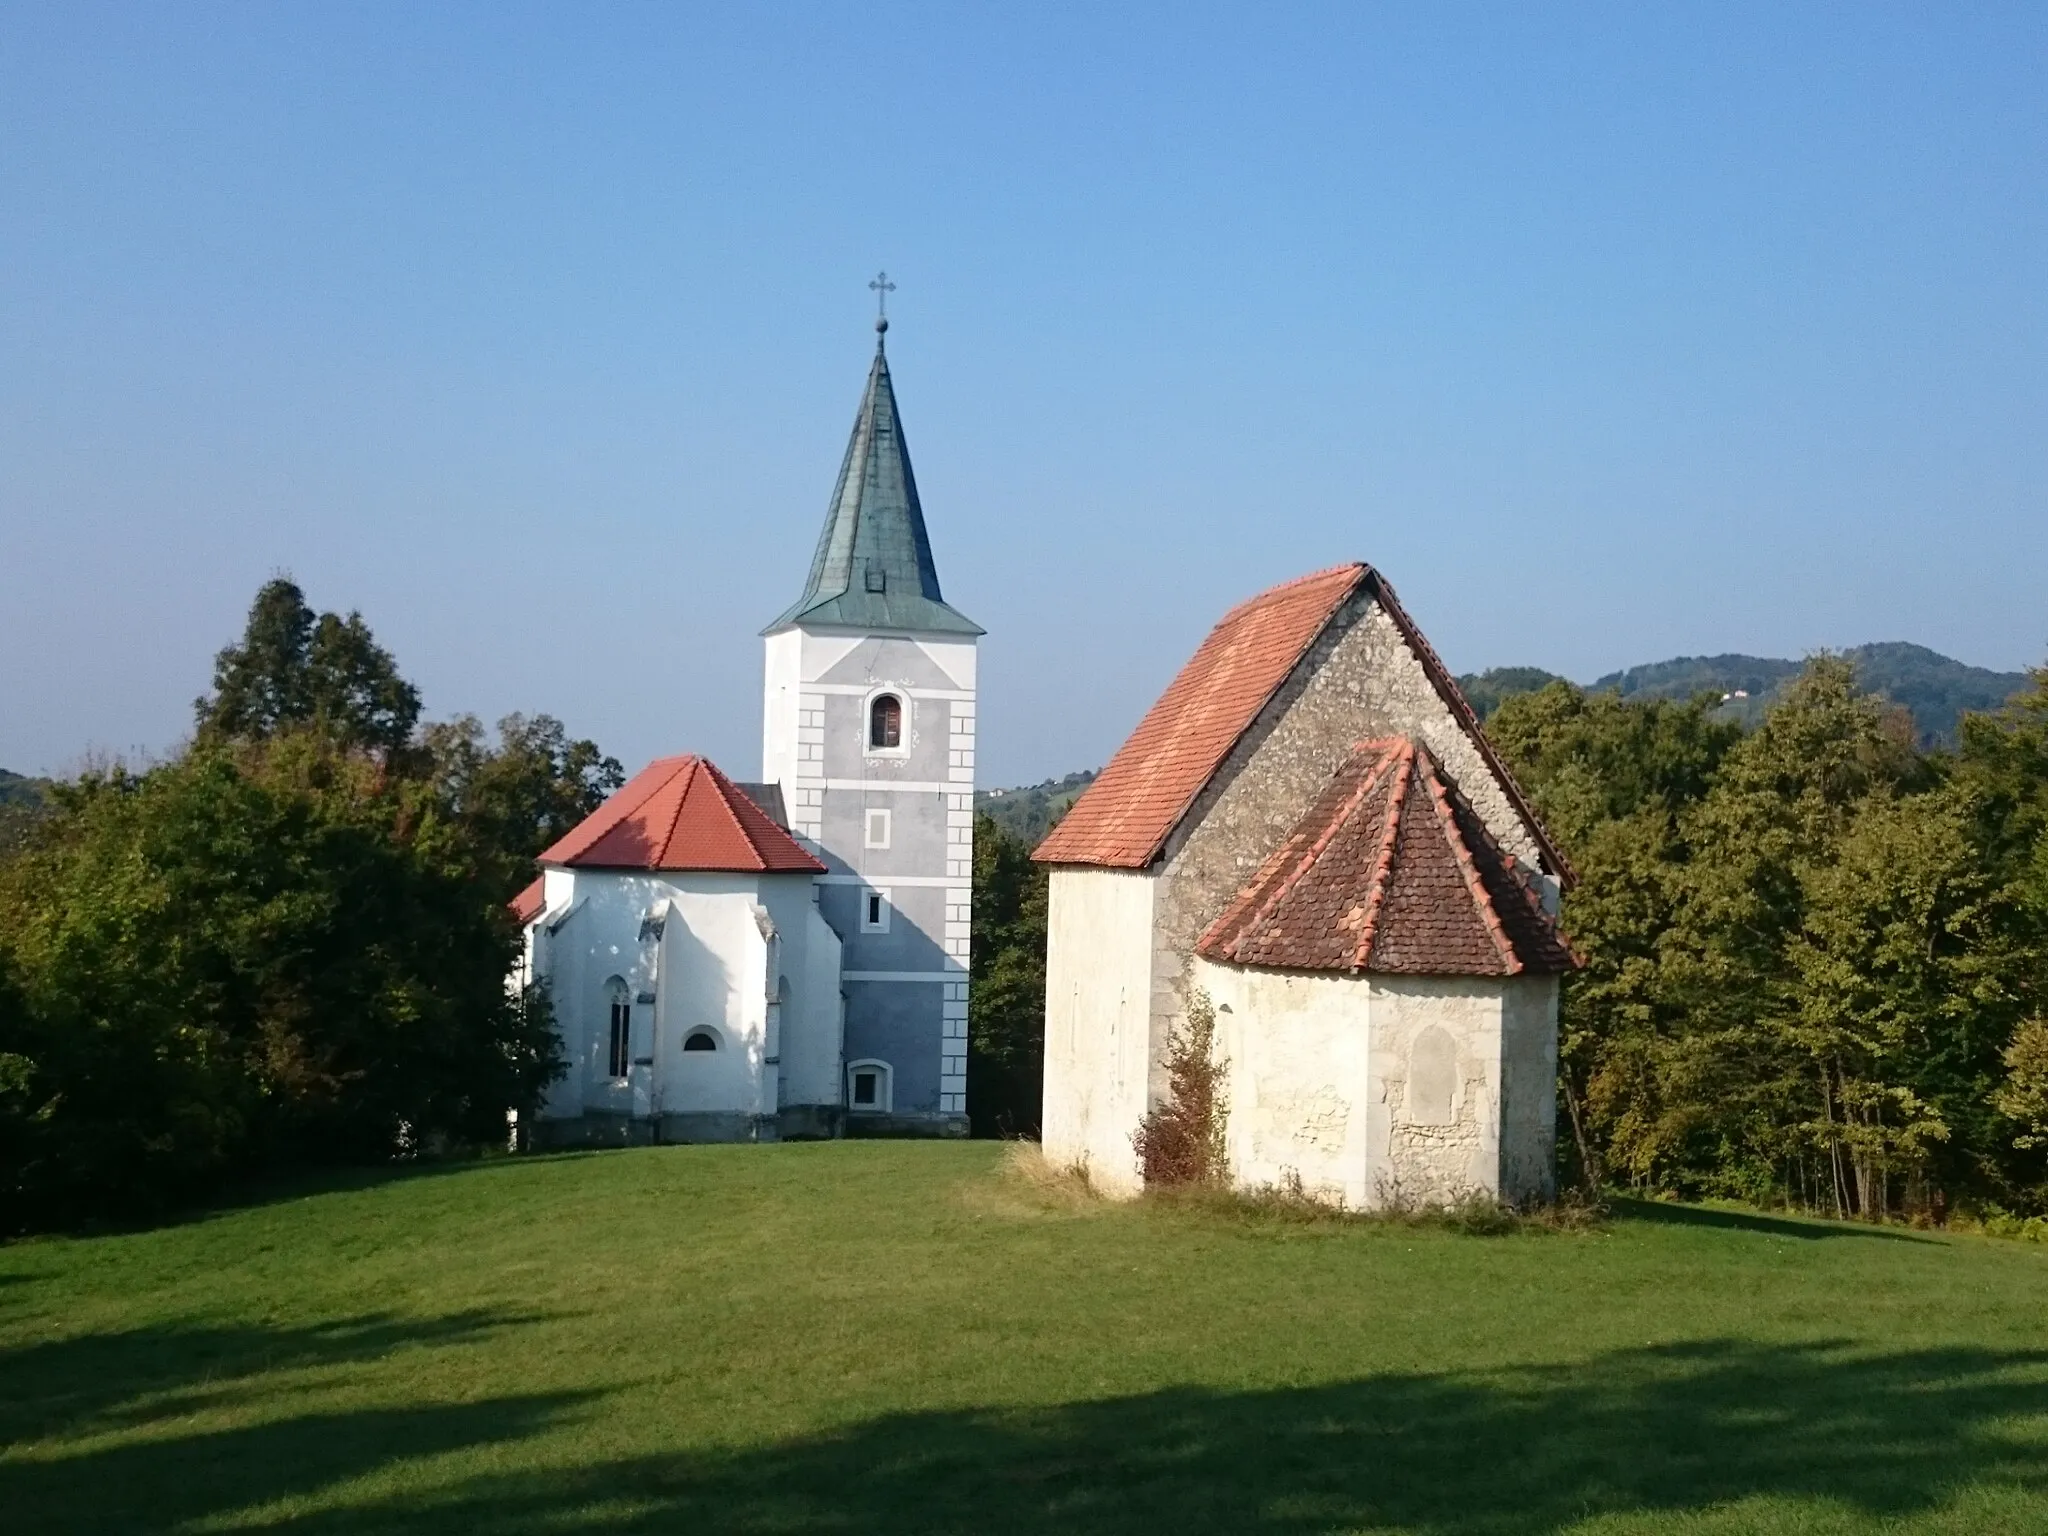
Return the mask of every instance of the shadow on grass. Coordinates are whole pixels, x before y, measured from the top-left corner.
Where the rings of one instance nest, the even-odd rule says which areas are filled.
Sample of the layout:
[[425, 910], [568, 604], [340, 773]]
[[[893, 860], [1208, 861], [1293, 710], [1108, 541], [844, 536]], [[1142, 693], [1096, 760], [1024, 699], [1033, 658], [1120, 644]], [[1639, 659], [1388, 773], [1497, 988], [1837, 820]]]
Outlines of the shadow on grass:
[[139, 1428], [246, 1401], [277, 1390], [273, 1373], [375, 1360], [407, 1347], [458, 1345], [533, 1319], [510, 1314], [467, 1312], [426, 1320], [370, 1315], [307, 1327], [190, 1325], [149, 1327], [38, 1342], [0, 1352], [0, 1449], [54, 1436], [76, 1437]]
[[1618, 1197], [1610, 1201], [1613, 1216], [1649, 1223], [1744, 1231], [1804, 1241], [1839, 1239], [1863, 1239], [1936, 1245], [1941, 1240], [1921, 1234], [1855, 1222], [1779, 1217], [1757, 1212]]
[[26, 1528], [53, 1533], [165, 1528], [309, 1492], [405, 1457], [491, 1445], [466, 1478], [459, 1462], [380, 1502], [343, 1488], [292, 1511], [293, 1530], [331, 1536], [395, 1533], [789, 1533], [1040, 1533], [1306, 1533], [1348, 1528], [1534, 1536], [1601, 1515], [1686, 1514], [1757, 1496], [1879, 1521], [1933, 1509], [1971, 1483], [2048, 1494], [2048, 1468], [2034, 1451], [2048, 1407], [2048, 1355], [1955, 1350], [1869, 1355], [1832, 1347], [1776, 1349], [1721, 1343], [1616, 1352], [1581, 1364], [1504, 1372], [1395, 1375], [1311, 1388], [1232, 1392], [1188, 1388], [1042, 1409], [911, 1413], [747, 1451], [602, 1455], [602, 1446], [661, 1439], [659, 1424], [617, 1425], [630, 1406], [614, 1402], [595, 1434], [561, 1419], [579, 1407], [574, 1397], [523, 1397], [437, 1408], [311, 1417], [91, 1451], [52, 1464], [0, 1464], [0, 1506], [32, 1516]]

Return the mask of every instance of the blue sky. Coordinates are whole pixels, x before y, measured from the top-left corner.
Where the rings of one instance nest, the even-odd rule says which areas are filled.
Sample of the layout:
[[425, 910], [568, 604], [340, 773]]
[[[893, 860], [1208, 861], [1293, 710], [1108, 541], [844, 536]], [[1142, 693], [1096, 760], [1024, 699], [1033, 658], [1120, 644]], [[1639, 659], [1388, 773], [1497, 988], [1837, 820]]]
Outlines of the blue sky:
[[551, 711], [628, 762], [695, 749], [744, 774], [758, 765], [759, 628], [799, 590], [871, 352], [869, 275], [893, 274], [891, 359], [948, 599], [985, 625], [982, 781], [1014, 783], [1101, 762], [1222, 609], [1267, 583], [1352, 557], [1378, 563], [1455, 669], [1533, 663], [1580, 677], [1684, 652], [1771, 653], [1903, 638], [2005, 669], [2048, 654], [2048, 7], [1572, 6], [101, 6], [0, 5], [0, 767], [62, 772], [88, 752], [170, 748], [260, 581], [287, 569], [320, 607], [359, 608], [440, 714]]

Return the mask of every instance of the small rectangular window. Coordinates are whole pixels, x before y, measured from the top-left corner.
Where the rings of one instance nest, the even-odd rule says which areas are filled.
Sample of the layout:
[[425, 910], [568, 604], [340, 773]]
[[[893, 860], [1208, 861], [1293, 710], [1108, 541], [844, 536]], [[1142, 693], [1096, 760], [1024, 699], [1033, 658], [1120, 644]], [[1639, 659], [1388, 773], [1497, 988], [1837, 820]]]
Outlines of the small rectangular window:
[[865, 847], [872, 849], [886, 849], [890, 847], [891, 831], [891, 812], [886, 809], [868, 809], [865, 814]]
[[853, 1100], [856, 1105], [871, 1107], [877, 1102], [878, 1073], [871, 1070], [867, 1070], [854, 1073]]
[[864, 893], [862, 898], [861, 927], [864, 932], [889, 932], [891, 904], [887, 890], [871, 890]]

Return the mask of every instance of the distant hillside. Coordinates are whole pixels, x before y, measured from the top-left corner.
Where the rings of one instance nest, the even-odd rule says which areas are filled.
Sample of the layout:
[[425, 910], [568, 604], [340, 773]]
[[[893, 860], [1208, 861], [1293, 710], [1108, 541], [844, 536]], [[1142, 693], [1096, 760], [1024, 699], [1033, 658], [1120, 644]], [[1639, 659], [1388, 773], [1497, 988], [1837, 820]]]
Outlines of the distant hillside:
[[1456, 679], [1461, 690], [1483, 720], [1491, 715], [1506, 698], [1519, 694], [1539, 691], [1550, 683], [1569, 680], [1559, 675], [1535, 667], [1502, 667], [1479, 673], [1462, 675]]
[[44, 802], [42, 781], [0, 769], [0, 806], [19, 806], [31, 809], [39, 808]]
[[[1908, 708], [1923, 745], [1951, 743], [1962, 712], [1994, 710], [2029, 685], [2028, 674], [1998, 672], [1961, 663], [1925, 647], [1898, 641], [1864, 645], [1843, 653], [1855, 662], [1862, 686]], [[1622, 695], [1684, 699], [1709, 691], [1725, 695], [1721, 714], [1750, 725], [1805, 664], [1799, 661], [1730, 654], [1708, 657], [1682, 657], [1614, 672], [1586, 686], [1589, 691], [1614, 690]], [[1083, 772], [1030, 786], [977, 792], [974, 806], [1016, 836], [1035, 844], [1096, 775]], [[1505, 667], [1458, 676], [1457, 683], [1482, 719], [1489, 717], [1505, 699], [1568, 679], [1536, 667]]]
[[[1862, 645], [1844, 653], [1855, 663], [1862, 686], [1908, 708], [1923, 745], [1951, 742], [1962, 712], [1993, 710], [2028, 685], [2027, 674], [1998, 672], [1961, 663], [1925, 647], [1901, 642]], [[1629, 668], [1603, 676], [1587, 686], [1589, 691], [1613, 690], [1623, 695], [1685, 699], [1703, 691], [1724, 694], [1724, 713], [1749, 724], [1760, 718], [1764, 708], [1804, 666], [1802, 661], [1731, 654], [1708, 657], [1683, 657]], [[1483, 719], [1505, 698], [1545, 686], [1555, 675], [1532, 668], [1501, 668], [1457, 679]]]
[[975, 795], [975, 810], [987, 815], [1006, 831], [1034, 846], [1095, 777], [1095, 771], [1084, 771], [1026, 787], [981, 791]]
[[0, 769], [0, 857], [4, 857], [22, 844], [34, 822], [46, 806], [45, 782]]

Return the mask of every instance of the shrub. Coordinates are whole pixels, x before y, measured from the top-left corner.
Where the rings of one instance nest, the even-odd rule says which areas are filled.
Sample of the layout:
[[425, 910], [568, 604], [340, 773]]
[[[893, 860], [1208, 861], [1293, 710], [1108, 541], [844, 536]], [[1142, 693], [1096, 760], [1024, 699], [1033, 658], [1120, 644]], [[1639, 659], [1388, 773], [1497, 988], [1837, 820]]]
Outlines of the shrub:
[[1200, 988], [1191, 990], [1184, 1021], [1172, 1032], [1166, 1057], [1169, 1079], [1168, 1096], [1149, 1110], [1131, 1137], [1147, 1187], [1224, 1186], [1229, 1182], [1226, 1140], [1227, 1103], [1223, 1080], [1229, 1063], [1214, 1056], [1215, 1014], [1211, 1000]]

